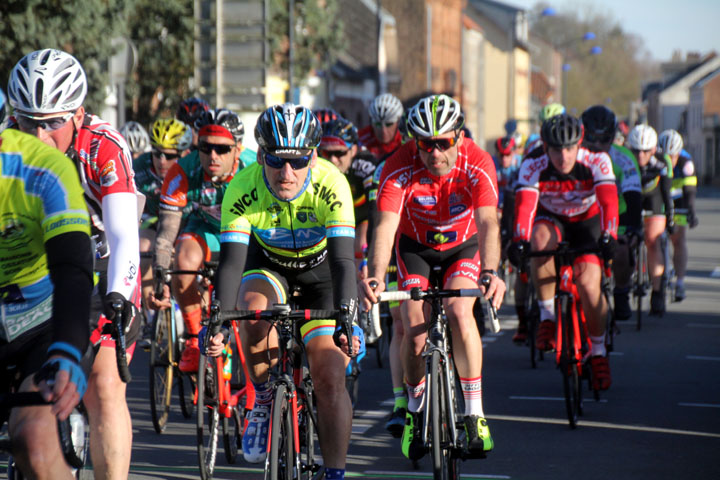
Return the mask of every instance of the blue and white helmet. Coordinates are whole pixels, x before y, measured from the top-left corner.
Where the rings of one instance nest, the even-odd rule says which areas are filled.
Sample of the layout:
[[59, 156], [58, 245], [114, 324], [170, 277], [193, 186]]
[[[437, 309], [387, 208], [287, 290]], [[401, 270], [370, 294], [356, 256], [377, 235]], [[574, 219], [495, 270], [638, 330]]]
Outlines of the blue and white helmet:
[[299, 155], [300, 150], [314, 149], [319, 146], [322, 136], [322, 129], [320, 123], [311, 110], [303, 106], [290, 103], [272, 106], [262, 113], [258, 119], [255, 129], [255, 138], [259, 146], [268, 151], [275, 151], [281, 149], [296, 150]]
[[658, 137], [658, 150], [663, 154], [673, 155], [678, 154], [682, 151], [684, 145], [682, 137], [676, 130], [669, 129], [660, 133]]

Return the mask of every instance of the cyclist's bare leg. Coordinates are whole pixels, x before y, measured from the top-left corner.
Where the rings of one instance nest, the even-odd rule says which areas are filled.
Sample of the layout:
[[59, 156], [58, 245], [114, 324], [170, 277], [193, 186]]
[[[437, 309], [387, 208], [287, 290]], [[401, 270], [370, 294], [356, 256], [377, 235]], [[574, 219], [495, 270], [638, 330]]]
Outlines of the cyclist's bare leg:
[[[16, 463], [25, 477], [41, 479], [73, 479], [70, 470], [65, 462], [60, 446], [58, 434], [56, 417], [52, 414], [49, 406], [43, 407], [16, 408], [12, 410], [9, 421], [9, 432], [13, 442], [13, 456]], [[32, 380], [29, 376], [21, 384], [20, 391], [36, 391]]]
[[686, 274], [688, 258], [687, 241], [686, 243], [687, 226], [683, 225], [676, 225], [675, 230], [671, 237], [673, 248], [673, 264], [676, 275], [678, 279], [683, 279]]
[[[150, 293], [152, 293], [153, 285], [152, 258], [141, 258], [140, 261], [141, 267], [142, 291], [143, 305], [148, 305], [147, 299], [149, 298]], [[142, 253], [154, 251], [154, 246], [156, 233], [155, 230], [149, 229], [141, 229], [139, 232], [140, 252]]]
[[661, 287], [662, 277], [664, 270], [664, 260], [662, 251], [660, 238], [665, 228], [665, 217], [660, 215], [645, 218], [645, 240], [647, 247], [647, 255], [649, 271], [653, 291], [659, 291]]
[[335, 344], [331, 335], [321, 335], [310, 340], [306, 346], [306, 350], [317, 403], [318, 425], [318, 436], [324, 465], [330, 468], [345, 469], [346, 456], [350, 439], [352, 422], [352, 405], [345, 384], [345, 368], [350, 360]]
[[[553, 299], [555, 292], [555, 267], [553, 257], [542, 257], [538, 258], [532, 258], [532, 278], [536, 289], [538, 301], [544, 301]], [[556, 248], [558, 243], [558, 235], [555, 229], [546, 223], [541, 222], [536, 224], [533, 228], [531, 243], [532, 243], [532, 250], [551, 250]]]
[[421, 355], [424, 349], [427, 335], [425, 323], [424, 306], [422, 301], [417, 301], [409, 300], [402, 303], [401, 307], [401, 316], [403, 323], [404, 334], [401, 351], [403, 361], [402, 365], [406, 382], [412, 385], [417, 385], [424, 379], [424, 362]]
[[[200, 328], [199, 324], [197, 325], [188, 325], [187, 316], [189, 313], [201, 308], [203, 304], [203, 295], [196, 281], [196, 275], [173, 275], [172, 282], [173, 294], [177, 302], [186, 321], [186, 330], [191, 334], [197, 334]], [[186, 237], [178, 242], [176, 246], [175, 263], [175, 268], [183, 270], [197, 270], [202, 268], [205, 257], [202, 247], [198, 242], [191, 238]]]
[[[270, 328], [266, 321], [239, 321], [239, 329], [243, 351], [252, 381], [256, 383], [261, 383], [266, 381], [268, 377], [268, 349], [269, 347], [273, 365], [277, 360], [277, 334], [275, 330]], [[239, 294], [239, 308], [245, 310], [263, 310], [271, 308], [272, 304], [280, 302], [274, 289], [267, 281], [258, 279], [246, 279], [241, 286]]]
[[577, 287], [581, 302], [582, 307], [585, 314], [589, 332], [591, 336], [599, 337], [605, 334], [607, 310], [608, 306], [601, 289], [602, 273], [602, 267], [598, 264], [586, 262], [576, 264], [573, 270], [573, 280]]
[[90, 427], [90, 451], [95, 478], [126, 480], [129, 474], [132, 440], [132, 428], [131, 419], [126, 399], [126, 385], [119, 377], [114, 347], [101, 346], [95, 358], [88, 382], [88, 387], [83, 400], [87, 409]]
[[[446, 313], [451, 327], [453, 351], [453, 358], [459, 374], [461, 378], [476, 378], [481, 376], [482, 366], [482, 343], [473, 314], [474, 297], [453, 297], [444, 301]], [[451, 279], [445, 285], [445, 289], [471, 289], [478, 288], [477, 283], [468, 278], [459, 276]]]

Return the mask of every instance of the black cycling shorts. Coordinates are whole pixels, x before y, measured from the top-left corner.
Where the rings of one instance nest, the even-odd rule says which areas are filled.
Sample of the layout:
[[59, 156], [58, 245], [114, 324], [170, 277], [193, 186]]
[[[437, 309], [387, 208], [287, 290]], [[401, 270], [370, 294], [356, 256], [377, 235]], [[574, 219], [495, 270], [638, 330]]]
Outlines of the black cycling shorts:
[[664, 215], [664, 204], [660, 188], [656, 188], [649, 193], [643, 194], [642, 199], [642, 209], [644, 213], [648, 213], [654, 216], [660, 216]]
[[[564, 241], [569, 243], [571, 249], [585, 249], [596, 248], [601, 234], [601, 226], [600, 215], [596, 215], [584, 220], [573, 222], [568, 221], [557, 216], [545, 210], [540, 209], [535, 219], [535, 224], [542, 223], [549, 224], [555, 231], [559, 242]], [[579, 263], [588, 261], [599, 264], [599, 258], [597, 255], [590, 254], [580, 256], [575, 259], [575, 263]]]
[[478, 245], [474, 238], [445, 251], [439, 251], [415, 241], [405, 235], [400, 235], [396, 243], [395, 251], [398, 269], [398, 290], [404, 291], [416, 287], [426, 289], [430, 286], [433, 273], [433, 267], [437, 266], [442, 276], [441, 288], [445, 286], [450, 279], [459, 276], [468, 278], [477, 284], [480, 272], [480, 265]]

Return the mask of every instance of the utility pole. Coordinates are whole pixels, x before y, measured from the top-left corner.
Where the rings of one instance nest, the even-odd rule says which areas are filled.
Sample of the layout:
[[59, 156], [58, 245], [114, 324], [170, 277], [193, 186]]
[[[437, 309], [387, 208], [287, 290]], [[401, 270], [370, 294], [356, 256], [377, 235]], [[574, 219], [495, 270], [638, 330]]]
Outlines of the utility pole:
[[289, 0], [288, 25], [288, 36], [289, 40], [288, 59], [288, 83], [289, 87], [287, 98], [287, 102], [294, 102], [294, 83], [293, 79], [294, 75], [294, 6], [294, 0]]

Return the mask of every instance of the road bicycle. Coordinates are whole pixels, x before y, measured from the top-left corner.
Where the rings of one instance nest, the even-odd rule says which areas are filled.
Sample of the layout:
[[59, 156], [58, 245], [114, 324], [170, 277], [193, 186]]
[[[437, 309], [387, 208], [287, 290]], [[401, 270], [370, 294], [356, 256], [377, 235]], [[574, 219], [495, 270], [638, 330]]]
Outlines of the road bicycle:
[[[391, 301], [424, 300], [430, 304], [431, 312], [427, 322], [427, 335], [426, 346], [423, 355], [426, 363], [425, 374], [426, 390], [423, 408], [424, 413], [422, 435], [423, 444], [431, 453], [434, 479], [460, 479], [460, 462], [472, 458], [484, 458], [484, 453], [471, 452], [467, 447], [463, 422], [464, 402], [459, 385], [459, 379], [453, 362], [450, 329], [442, 302], [443, 299], [454, 297], [484, 297], [484, 289], [461, 289], [443, 290], [433, 287], [426, 290], [415, 287], [409, 291], [383, 292], [379, 294], [378, 301], [383, 302]], [[500, 329], [496, 311], [488, 302], [486, 316], [490, 319], [492, 332], [497, 333]], [[439, 276], [434, 274], [432, 280]]]
[[[566, 413], [571, 428], [576, 428], [579, 417], [583, 411], [582, 379], [587, 379], [592, 390], [591, 368], [589, 364], [592, 347], [584, 313], [581, 306], [578, 290], [573, 282], [572, 264], [575, 258], [581, 255], [598, 253], [598, 248], [571, 249], [567, 242], [560, 242], [555, 250], [529, 251], [522, 256], [525, 263], [532, 257], [542, 257], [553, 256], [555, 264], [555, 283], [556, 349], [556, 364], [562, 374]], [[612, 352], [616, 328], [613, 312], [609, 302], [611, 273], [609, 265], [605, 264], [601, 287], [608, 306], [605, 341], [607, 352]], [[594, 397], [599, 400], [599, 391], [593, 389]], [[523, 269], [527, 271], [527, 264]]]
[[665, 306], [666, 310], [669, 304], [675, 301], [675, 271], [670, 250], [670, 236], [666, 229], [662, 234], [660, 238], [664, 264], [663, 273], [661, 281], [661, 290], [664, 294]]
[[321, 478], [324, 472], [315, 455], [315, 432], [317, 428], [317, 418], [312, 380], [305, 362], [305, 348], [300, 333], [299, 322], [316, 319], [336, 319], [345, 333], [352, 332], [352, 327], [348, 324], [349, 312], [333, 310], [293, 310], [289, 304], [275, 304], [272, 309], [260, 311], [220, 311], [220, 306], [216, 301], [211, 308], [212, 312], [208, 330], [211, 334], [218, 331], [223, 322], [247, 320], [263, 320], [268, 322], [278, 333], [278, 361], [270, 368], [268, 381], [273, 392], [270, 420], [270, 430], [265, 468], [265, 480], [309, 479]]
[[632, 276], [632, 286], [631, 288], [634, 299], [636, 314], [636, 329], [639, 331], [642, 327], [642, 321], [643, 299], [650, 290], [650, 282], [647, 255], [647, 248], [644, 240], [641, 236], [637, 241], [630, 261], [634, 262], [634, 268]]

